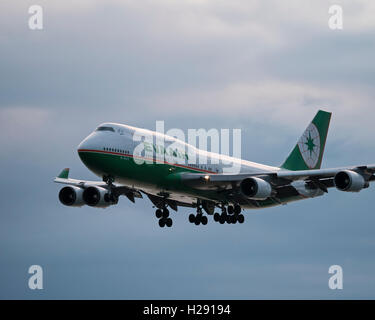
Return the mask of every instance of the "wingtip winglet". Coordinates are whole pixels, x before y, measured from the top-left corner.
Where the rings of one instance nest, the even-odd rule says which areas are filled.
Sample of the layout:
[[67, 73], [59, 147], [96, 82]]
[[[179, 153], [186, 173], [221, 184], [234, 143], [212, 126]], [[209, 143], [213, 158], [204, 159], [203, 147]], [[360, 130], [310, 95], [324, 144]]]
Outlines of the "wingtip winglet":
[[67, 179], [69, 175], [69, 170], [71, 169], [67, 168], [64, 168], [58, 176], [58, 178]]

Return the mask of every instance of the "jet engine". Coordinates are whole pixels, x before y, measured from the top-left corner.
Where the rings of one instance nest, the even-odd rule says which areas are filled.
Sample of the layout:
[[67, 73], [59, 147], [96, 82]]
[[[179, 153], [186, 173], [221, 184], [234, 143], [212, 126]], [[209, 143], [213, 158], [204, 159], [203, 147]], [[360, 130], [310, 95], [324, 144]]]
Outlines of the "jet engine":
[[334, 178], [334, 183], [337, 189], [341, 191], [352, 192], [358, 192], [362, 190], [363, 188], [367, 188], [369, 185], [368, 181], [366, 181], [364, 177], [356, 172], [348, 170], [344, 170], [337, 173]]
[[83, 193], [83, 199], [86, 204], [93, 207], [99, 207], [103, 208], [107, 207], [111, 205], [117, 204], [118, 200], [117, 198], [113, 197], [107, 189], [100, 187], [95, 186], [91, 186], [87, 188], [86, 188]]
[[83, 189], [78, 187], [72, 186], [65, 186], [60, 190], [59, 195], [59, 199], [61, 203], [67, 206], [80, 207], [84, 205], [85, 203], [82, 196], [83, 194]]
[[251, 199], [258, 200], [262, 200], [266, 199], [272, 195], [272, 186], [266, 181], [262, 179], [255, 177], [251, 177], [253, 178], [247, 178], [242, 181], [240, 185], [240, 189], [242, 193], [242, 194]]

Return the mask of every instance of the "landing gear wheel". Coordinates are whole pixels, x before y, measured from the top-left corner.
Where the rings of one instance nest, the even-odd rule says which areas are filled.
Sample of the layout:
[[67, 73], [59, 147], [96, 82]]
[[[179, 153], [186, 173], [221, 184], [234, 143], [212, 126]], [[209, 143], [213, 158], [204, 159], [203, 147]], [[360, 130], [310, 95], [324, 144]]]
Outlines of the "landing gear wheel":
[[155, 213], [156, 218], [160, 219], [161, 218], [163, 213], [161, 209], [157, 209]]
[[237, 219], [240, 224], [244, 223], [244, 215], [240, 214]]
[[166, 223], [164, 218], [161, 218], [159, 221], [159, 225], [162, 229], [164, 227]]
[[230, 224], [232, 220], [232, 216], [231, 215], [227, 215], [226, 217], [226, 221], [229, 225]]
[[166, 207], [164, 210], [163, 208], [163, 213], [162, 214], [163, 218], [168, 218], [169, 216], [169, 211]]
[[236, 214], [240, 214], [241, 212], [241, 206], [237, 205], [235, 205], [234, 208], [234, 213]]
[[189, 221], [190, 223], [194, 223], [195, 222], [195, 218], [196, 218], [194, 214], [190, 214], [189, 217]]
[[220, 218], [220, 214], [219, 213], [215, 213], [214, 216], [214, 220], [215, 222], [219, 222]]
[[167, 218], [165, 222], [165, 223], [167, 227], [171, 227], [173, 223], [173, 222], [171, 218]]
[[229, 215], [232, 215], [234, 213], [234, 209], [232, 205], [229, 205], [227, 210]]
[[201, 221], [203, 225], [207, 225], [208, 221], [208, 218], [206, 216], [202, 216], [201, 219]]
[[203, 217], [201, 213], [198, 213], [195, 218], [195, 224], [198, 225], [202, 222], [202, 219]]
[[224, 224], [226, 221], [226, 216], [228, 215], [222, 214], [220, 217], [219, 223], [222, 224]]

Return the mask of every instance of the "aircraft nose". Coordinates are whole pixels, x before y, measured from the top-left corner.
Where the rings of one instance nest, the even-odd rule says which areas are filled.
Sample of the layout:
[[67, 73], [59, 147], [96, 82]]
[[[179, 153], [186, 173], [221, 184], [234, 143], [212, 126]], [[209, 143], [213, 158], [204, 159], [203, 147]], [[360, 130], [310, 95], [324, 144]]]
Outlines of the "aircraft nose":
[[98, 137], [93, 133], [87, 137], [78, 145], [77, 149], [79, 157], [85, 166], [89, 168], [92, 171], [96, 173], [101, 173], [100, 161], [98, 163], [98, 156], [100, 160], [100, 152], [101, 149], [99, 148], [100, 142], [98, 145]]
[[77, 148], [77, 150], [78, 152], [84, 150], [90, 150], [95, 149], [95, 147], [92, 135], [91, 133], [90, 135], [85, 138], [85, 139], [81, 141]]
[[85, 139], [81, 141], [77, 147], [77, 151], [80, 152], [82, 150], [88, 149], [87, 148], [87, 138], [85, 138]]

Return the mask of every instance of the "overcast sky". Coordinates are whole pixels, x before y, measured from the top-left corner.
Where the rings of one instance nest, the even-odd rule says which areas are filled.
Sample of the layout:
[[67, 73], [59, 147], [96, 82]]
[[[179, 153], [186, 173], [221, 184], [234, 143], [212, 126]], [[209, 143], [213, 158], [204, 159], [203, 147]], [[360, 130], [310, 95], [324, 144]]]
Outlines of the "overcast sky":
[[[375, 2], [370, 0], [340, 1], [261, 1], [166, 0], [48, 1], [3, 0], [0, 4], [0, 146], [1, 150], [0, 277], [0, 298], [187, 298], [375, 298], [375, 236], [374, 187], [357, 194], [349, 194], [333, 190], [321, 198], [258, 211], [247, 211], [245, 225], [221, 225], [211, 222], [205, 227], [192, 225], [186, 221], [191, 210], [183, 209], [173, 214], [174, 224], [171, 229], [159, 228], [150, 202], [146, 199], [136, 201], [136, 206], [123, 197], [118, 205], [105, 209], [63, 207], [56, 198], [60, 188], [51, 181], [65, 167], [70, 167], [73, 178], [96, 179], [79, 160], [75, 147], [99, 124], [108, 120], [155, 130], [155, 120], [164, 120], [166, 129], [242, 128], [242, 154], [245, 159], [275, 165], [281, 164], [319, 108], [334, 112], [322, 167], [375, 163], [374, 127], [375, 105]], [[34, 264], [42, 265], [44, 272], [44, 289], [38, 292], [27, 289], [28, 267]], [[328, 288], [328, 268], [336, 263], [344, 269], [344, 290], [334, 292]], [[44, 30], [33, 31], [28, 28], [28, 7], [34, 4], [42, 5], [44, 12]], [[331, 30], [328, 26], [330, 4], [339, 4], [343, 7], [344, 30]]]

